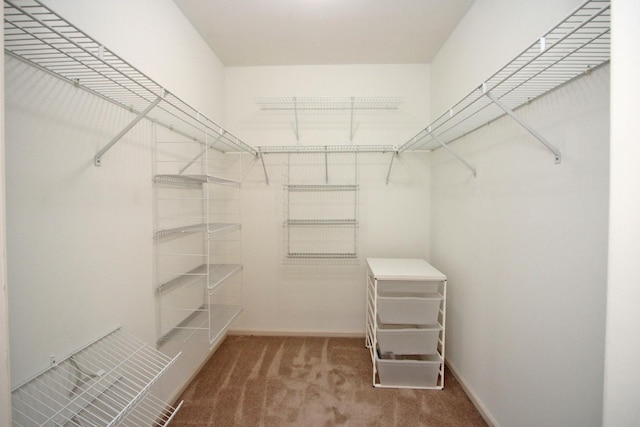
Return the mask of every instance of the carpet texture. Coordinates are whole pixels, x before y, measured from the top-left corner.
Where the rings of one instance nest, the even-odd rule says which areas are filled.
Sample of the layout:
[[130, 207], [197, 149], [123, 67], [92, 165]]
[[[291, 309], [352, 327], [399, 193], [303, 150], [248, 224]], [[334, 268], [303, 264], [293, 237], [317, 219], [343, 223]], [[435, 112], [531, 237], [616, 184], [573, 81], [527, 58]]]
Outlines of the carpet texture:
[[364, 346], [364, 339], [350, 338], [234, 336], [228, 336], [179, 399], [185, 402], [170, 426], [398, 426], [487, 426], [482, 418], [454, 378], [445, 372], [445, 390], [422, 390], [374, 388], [371, 380], [372, 370], [369, 352]]

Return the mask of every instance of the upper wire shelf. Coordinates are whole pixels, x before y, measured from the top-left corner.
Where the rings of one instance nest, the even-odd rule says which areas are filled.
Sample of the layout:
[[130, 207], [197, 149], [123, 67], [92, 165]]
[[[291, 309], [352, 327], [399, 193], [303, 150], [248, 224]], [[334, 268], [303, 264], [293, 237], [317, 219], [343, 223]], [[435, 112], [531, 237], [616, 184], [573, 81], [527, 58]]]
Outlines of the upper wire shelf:
[[[565, 19], [545, 34], [514, 59], [426, 127], [399, 147], [397, 151], [431, 149], [449, 143], [504, 115], [507, 111], [498, 104], [510, 110], [516, 109], [579, 76], [586, 74], [610, 60], [610, 0], [591, 0], [584, 3]], [[555, 154], [558, 163], [560, 153], [548, 147]]]
[[175, 361], [179, 355], [174, 358], [170, 358], [134, 337], [116, 329], [64, 359], [54, 363], [45, 371], [12, 390], [12, 417], [14, 426], [99, 426], [132, 425], [164, 426], [168, 424], [179, 407], [173, 408], [148, 393], [150, 389]]
[[271, 154], [282, 153], [286, 154], [309, 153], [383, 153], [396, 152], [398, 148], [392, 145], [307, 145], [289, 145], [287, 146], [262, 146], [258, 147], [259, 154]]
[[[37, 0], [4, 0], [4, 36], [5, 52], [114, 103], [139, 114], [145, 113], [147, 118], [184, 136], [207, 145], [222, 152], [234, 151], [247, 152], [255, 155], [257, 151], [164, 88], [146, 75], [93, 39]], [[153, 110], [145, 112], [150, 106]]]
[[256, 97], [255, 102], [259, 105], [261, 110], [346, 110], [384, 110], [397, 109], [403, 101], [403, 97], [389, 97], [379, 96], [377, 97]]
[[354, 112], [361, 110], [390, 110], [397, 109], [404, 99], [401, 97], [386, 97], [382, 96], [374, 97], [353, 97], [258, 97], [254, 99], [259, 106], [261, 110], [267, 110], [294, 111], [294, 130], [297, 142], [300, 142], [300, 137], [298, 113], [304, 111], [322, 111], [326, 112], [337, 111], [346, 111], [350, 112], [350, 124], [349, 141], [353, 140], [355, 130], [354, 125]]

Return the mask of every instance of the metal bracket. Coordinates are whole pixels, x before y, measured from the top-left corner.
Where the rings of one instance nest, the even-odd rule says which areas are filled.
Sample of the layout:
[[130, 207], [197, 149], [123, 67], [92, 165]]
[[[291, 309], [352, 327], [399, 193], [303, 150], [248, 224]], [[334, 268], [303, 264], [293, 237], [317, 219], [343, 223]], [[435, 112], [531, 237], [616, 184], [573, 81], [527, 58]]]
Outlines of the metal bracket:
[[261, 149], [259, 149], [258, 152], [259, 157], [261, 161], [263, 170], [265, 177], [266, 184], [269, 185], [269, 179], [266, 167], [264, 160], [263, 153]]
[[392, 152], [391, 158], [389, 166], [388, 171], [386, 178], [386, 185], [388, 185], [390, 180], [390, 176], [394, 160], [394, 159], [398, 154], [397, 150], [396, 152]]
[[219, 136], [211, 143], [206, 145], [200, 153], [179, 170], [179, 174], [182, 174], [203, 155], [208, 151], [206, 150], [213, 148], [214, 145], [225, 135], [226, 131], [222, 129], [221, 129], [219, 133]]
[[349, 141], [352, 142], [354, 133], [353, 125], [354, 111], [354, 107], [355, 97], [351, 97], [350, 99], [351, 103], [350, 120], [350, 137]]
[[458, 160], [462, 163], [473, 172], [474, 177], [477, 177], [477, 170], [456, 152], [452, 149], [435, 135], [431, 131], [429, 128], [427, 130], [428, 134], [446, 150]]
[[561, 161], [561, 152], [554, 146], [548, 142], [545, 138], [518, 116], [509, 108], [498, 100], [495, 96], [493, 96], [490, 92], [486, 91], [486, 87], [483, 83], [483, 91], [486, 96], [495, 104], [508, 115], [519, 124], [540, 142], [550, 151], [554, 154], [555, 158], [555, 163], [560, 165]]
[[328, 149], [326, 145], [324, 148], [325, 172], [325, 183], [327, 184], [329, 183], [328, 170]]
[[297, 98], [293, 96], [294, 116], [295, 121], [294, 126], [294, 130], [296, 138], [296, 141], [299, 142], [299, 130], [298, 117], [297, 102]]
[[94, 165], [98, 167], [101, 166], [101, 159], [104, 154], [114, 145], [130, 130], [152, 110], [163, 99], [165, 95], [165, 91], [163, 90], [161, 95], [157, 97], [154, 101], [145, 108], [145, 110], [138, 114], [134, 120], [132, 121], [121, 131], [104, 147], [95, 155], [94, 160]]

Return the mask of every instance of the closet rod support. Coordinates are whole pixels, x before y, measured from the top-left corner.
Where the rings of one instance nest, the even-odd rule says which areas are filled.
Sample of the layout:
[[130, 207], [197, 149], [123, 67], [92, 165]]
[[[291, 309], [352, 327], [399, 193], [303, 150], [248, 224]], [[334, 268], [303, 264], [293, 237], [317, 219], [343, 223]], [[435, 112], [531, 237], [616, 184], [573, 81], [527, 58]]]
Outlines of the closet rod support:
[[221, 130], [217, 138], [211, 143], [206, 143], [204, 148], [202, 149], [200, 153], [179, 170], [179, 174], [181, 175], [182, 174], [193, 164], [201, 157], [206, 153], [208, 149], [212, 149], [217, 142], [225, 135], [226, 131], [222, 130]]
[[293, 97], [294, 117], [295, 120], [294, 125], [294, 130], [296, 138], [296, 141], [299, 142], [299, 132], [298, 115], [297, 102], [297, 98]]
[[452, 149], [439, 138], [428, 129], [427, 131], [430, 136], [443, 148], [449, 152], [453, 156], [462, 163], [469, 169], [473, 172], [474, 177], [477, 177], [477, 171], [475, 167], [474, 167], [463, 158], [456, 152]]
[[554, 146], [550, 143], [540, 134], [527, 123], [513, 112], [513, 111], [501, 102], [494, 96], [489, 92], [484, 92], [485, 95], [496, 105], [533, 136], [541, 143], [550, 151], [554, 154], [555, 158], [555, 163], [560, 165], [561, 161], [561, 152]]
[[350, 100], [350, 106], [351, 104], [350, 113], [350, 137], [349, 141], [352, 142], [354, 133], [353, 126], [354, 111], [354, 107], [355, 97], [351, 97]]
[[261, 149], [259, 149], [258, 154], [261, 161], [262, 166], [265, 177], [266, 184], [269, 185], [269, 180], [267, 171], [266, 166], [264, 160], [263, 153]]
[[396, 152], [391, 152], [391, 158], [389, 166], [388, 171], [386, 178], [386, 185], [388, 185], [390, 180], [390, 176], [394, 160], [394, 159], [398, 154], [397, 150]]
[[121, 131], [104, 147], [95, 155], [94, 160], [94, 164], [97, 168], [101, 166], [101, 159], [104, 154], [114, 145], [127, 133], [154, 108], [156, 107], [159, 102], [163, 99], [164, 95], [164, 90], [161, 96], [159, 96], [140, 113]]
[[328, 148], [329, 147], [325, 146], [324, 156], [325, 164], [325, 183], [327, 184], [329, 183], [328, 170]]

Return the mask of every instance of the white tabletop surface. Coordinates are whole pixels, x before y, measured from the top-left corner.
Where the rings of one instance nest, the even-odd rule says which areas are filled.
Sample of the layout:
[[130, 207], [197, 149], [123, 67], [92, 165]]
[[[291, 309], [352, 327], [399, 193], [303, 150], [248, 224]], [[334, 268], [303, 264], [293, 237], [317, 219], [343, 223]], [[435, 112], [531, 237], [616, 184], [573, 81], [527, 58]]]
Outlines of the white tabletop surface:
[[379, 280], [446, 280], [446, 276], [426, 261], [422, 259], [381, 258], [367, 258], [367, 262], [374, 277]]

